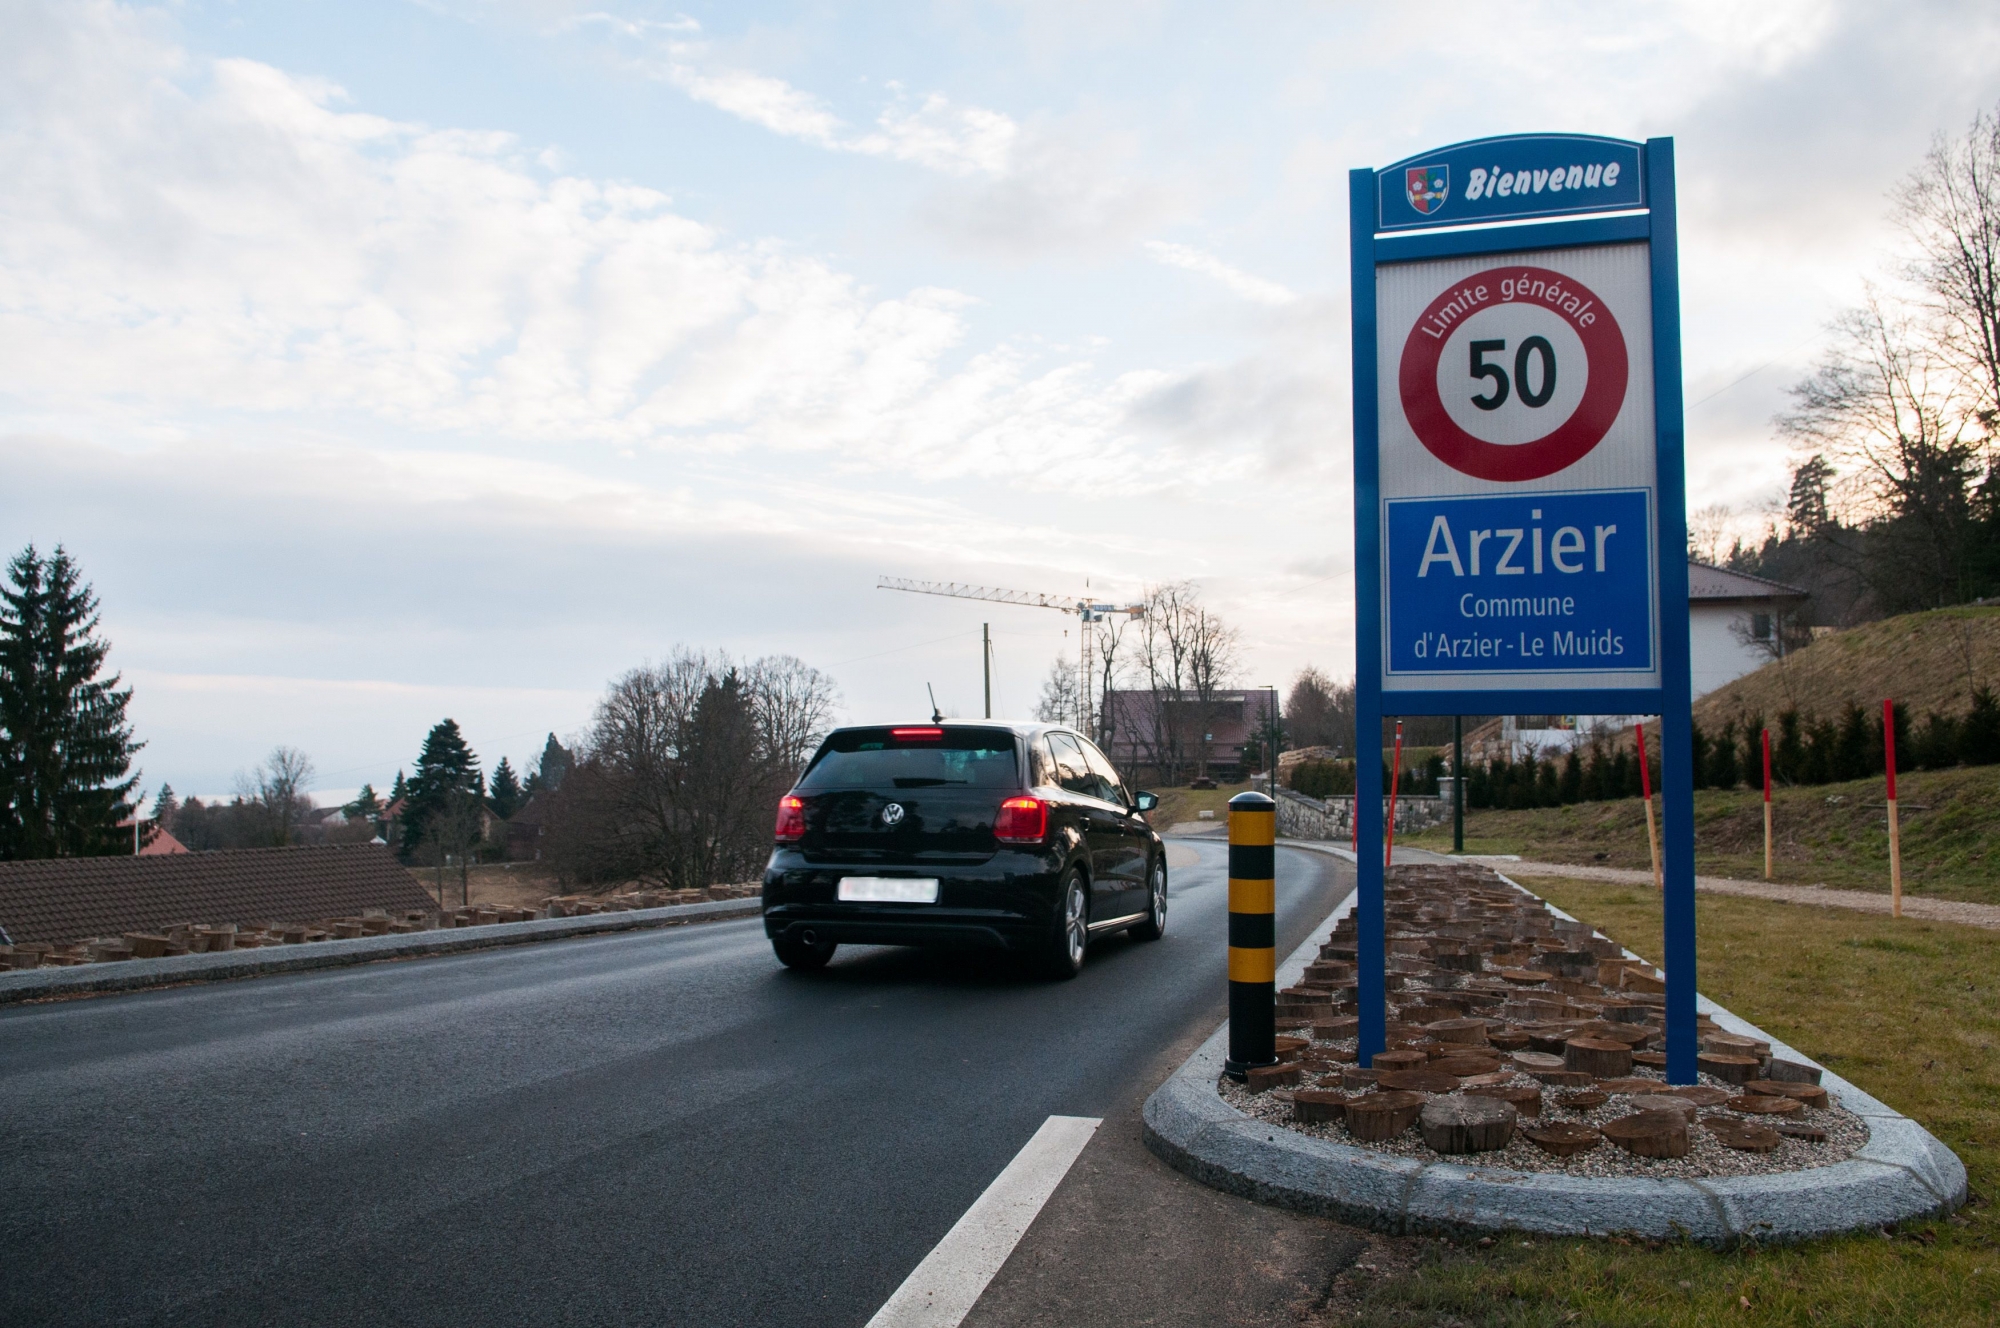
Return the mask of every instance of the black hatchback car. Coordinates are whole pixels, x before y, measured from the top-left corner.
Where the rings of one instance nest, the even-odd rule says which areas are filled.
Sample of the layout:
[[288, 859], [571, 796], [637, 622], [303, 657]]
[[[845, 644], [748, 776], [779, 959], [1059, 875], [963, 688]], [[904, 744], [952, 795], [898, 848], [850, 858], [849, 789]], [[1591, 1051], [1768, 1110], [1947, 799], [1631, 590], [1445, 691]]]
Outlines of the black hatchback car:
[[984, 721], [842, 728], [828, 737], [777, 810], [776, 844], [762, 883], [764, 924], [780, 962], [797, 969], [824, 967], [841, 943], [990, 948], [1022, 953], [1055, 977], [1073, 977], [1080, 969], [1092, 937], [1123, 929], [1147, 941], [1163, 936], [1168, 905], [1164, 844], [1142, 815], [1158, 804], [1154, 794], [1131, 791], [1099, 749], [1075, 731], [1054, 725]]

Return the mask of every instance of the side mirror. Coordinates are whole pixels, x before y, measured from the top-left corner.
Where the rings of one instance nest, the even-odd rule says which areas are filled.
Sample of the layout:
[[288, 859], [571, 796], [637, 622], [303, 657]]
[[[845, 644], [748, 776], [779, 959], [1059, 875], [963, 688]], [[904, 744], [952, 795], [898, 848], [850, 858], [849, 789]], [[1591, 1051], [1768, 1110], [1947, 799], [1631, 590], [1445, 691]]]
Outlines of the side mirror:
[[1152, 792], [1140, 791], [1135, 796], [1135, 808], [1142, 813], [1149, 813], [1159, 805], [1159, 798]]

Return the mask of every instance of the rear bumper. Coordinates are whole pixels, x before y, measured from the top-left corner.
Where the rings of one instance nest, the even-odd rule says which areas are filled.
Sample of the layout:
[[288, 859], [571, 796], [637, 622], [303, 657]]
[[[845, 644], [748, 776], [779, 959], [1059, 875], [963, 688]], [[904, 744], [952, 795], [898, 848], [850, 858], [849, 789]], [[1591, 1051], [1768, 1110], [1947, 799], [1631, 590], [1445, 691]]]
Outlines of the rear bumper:
[[[774, 853], [764, 876], [763, 915], [767, 937], [804, 940], [809, 931], [814, 939], [849, 944], [903, 945], [982, 949], [1022, 949], [1045, 937], [1055, 925], [1058, 886], [1066, 860], [1046, 851], [997, 853], [983, 864], [934, 868], [866, 863], [845, 864], [809, 863], [797, 852], [781, 849]], [[939, 902], [927, 905], [839, 901], [837, 883], [850, 874], [938, 878]]]

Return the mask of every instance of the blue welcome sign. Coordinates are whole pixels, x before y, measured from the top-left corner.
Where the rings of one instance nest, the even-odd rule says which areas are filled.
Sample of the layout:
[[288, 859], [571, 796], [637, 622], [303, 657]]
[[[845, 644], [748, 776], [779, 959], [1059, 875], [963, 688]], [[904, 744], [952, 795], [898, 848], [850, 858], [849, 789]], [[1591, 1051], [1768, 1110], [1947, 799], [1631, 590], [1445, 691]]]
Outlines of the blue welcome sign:
[[1380, 742], [1383, 716], [1534, 713], [1662, 716], [1669, 1079], [1695, 1080], [1690, 681], [1673, 142], [1541, 134], [1475, 140], [1350, 175], [1357, 627], [1359, 1000], [1363, 1059], [1386, 1046]]
[[1644, 208], [1645, 196], [1640, 144], [1613, 139], [1570, 135], [1527, 135], [1471, 141], [1406, 159], [1378, 172], [1377, 226], [1383, 231]]

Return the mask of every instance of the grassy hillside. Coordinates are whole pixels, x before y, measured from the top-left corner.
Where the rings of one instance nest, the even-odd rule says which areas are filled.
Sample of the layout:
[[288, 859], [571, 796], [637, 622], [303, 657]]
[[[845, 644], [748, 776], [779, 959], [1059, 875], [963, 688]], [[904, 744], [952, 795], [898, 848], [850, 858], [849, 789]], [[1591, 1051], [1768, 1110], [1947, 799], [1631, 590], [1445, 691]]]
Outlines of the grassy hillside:
[[[2000, 765], [1904, 774], [1899, 781], [1905, 891], [1916, 895], [2000, 904]], [[1887, 892], [1889, 884], [1883, 782], [1875, 780], [1778, 790], [1774, 795], [1776, 881]], [[1468, 852], [1517, 853], [1534, 860], [1643, 869], [1650, 866], [1642, 802], [1627, 800], [1531, 810], [1467, 812], [1465, 829]], [[1755, 880], [1763, 877], [1761, 795], [1750, 790], [1702, 790], [1695, 794], [1697, 868], [1700, 873]], [[1405, 840], [1422, 847], [1450, 851], [1449, 825]]]
[[1831, 635], [1701, 698], [1695, 705], [1696, 720], [1712, 733], [1728, 720], [1744, 714], [1762, 714], [1768, 722], [1788, 708], [1831, 718], [1853, 703], [1875, 714], [1886, 694], [1907, 705], [1913, 721], [1920, 722], [1926, 713], [1962, 714], [1968, 706], [1972, 685], [2000, 683], [2000, 606], [1951, 608], [1890, 618]]

